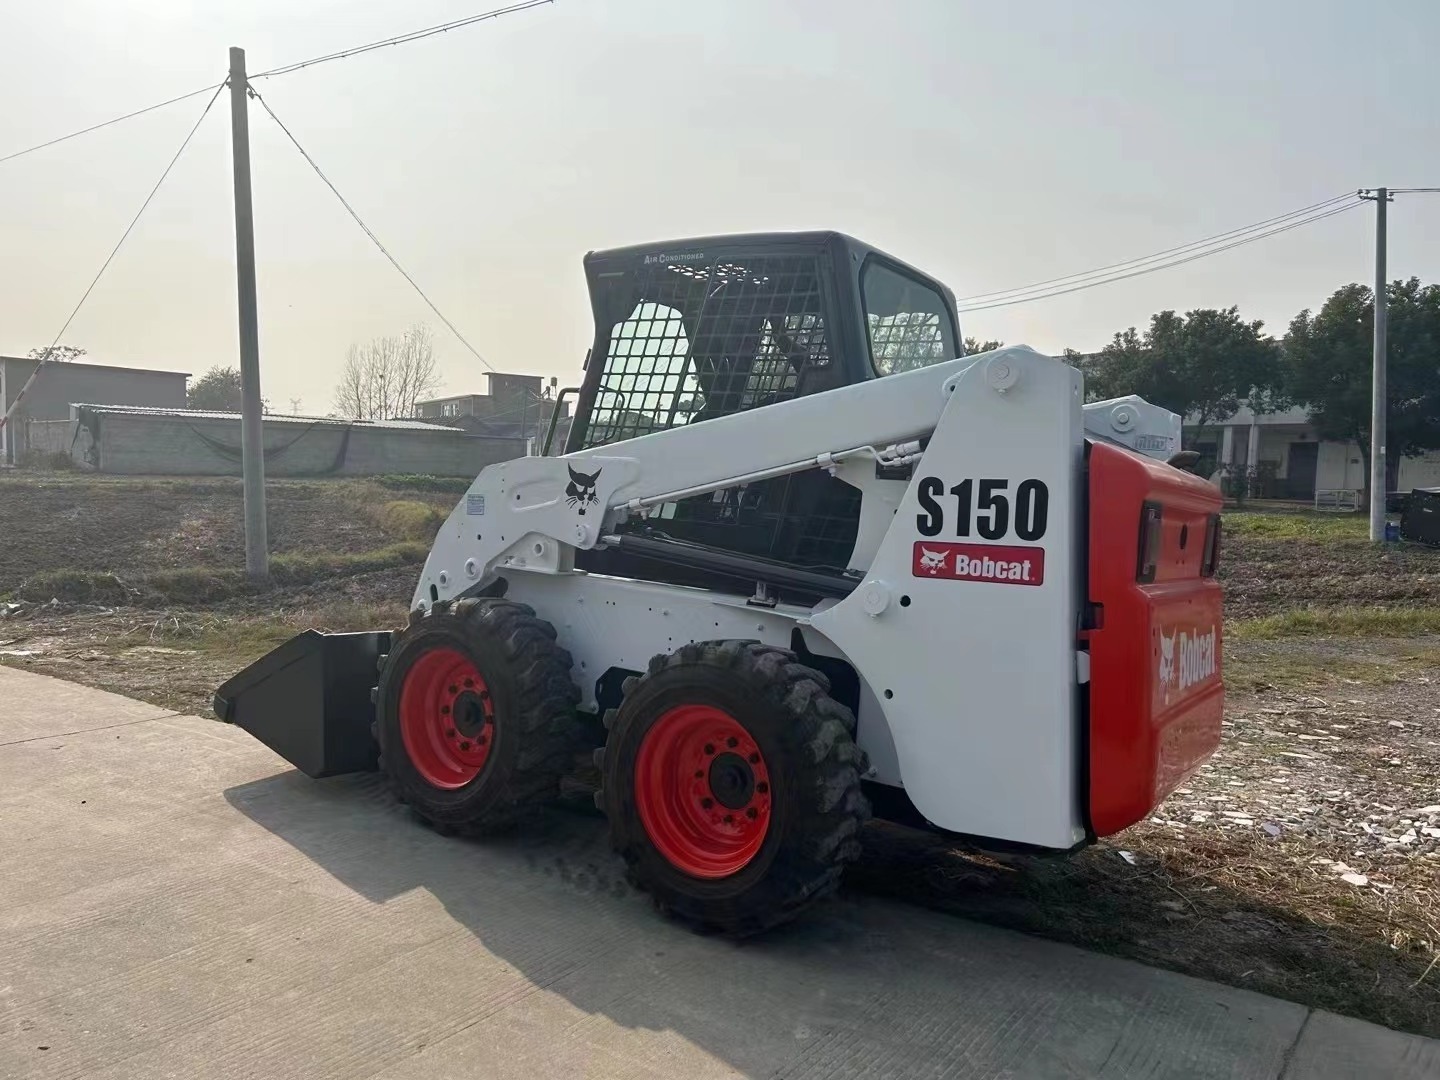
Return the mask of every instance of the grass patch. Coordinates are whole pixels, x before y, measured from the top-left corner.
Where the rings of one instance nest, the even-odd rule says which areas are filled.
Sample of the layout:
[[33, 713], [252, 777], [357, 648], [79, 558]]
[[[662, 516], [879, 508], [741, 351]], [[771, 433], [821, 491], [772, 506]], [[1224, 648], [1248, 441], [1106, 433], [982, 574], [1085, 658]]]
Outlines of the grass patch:
[[1426, 607], [1345, 607], [1303, 608], [1263, 617], [1227, 621], [1225, 632], [1227, 639], [1241, 641], [1266, 641], [1297, 637], [1408, 637], [1440, 633], [1440, 608]]
[[[185, 605], [205, 604], [264, 591], [264, 587], [251, 582], [243, 570], [226, 568], [184, 568], [122, 578], [114, 573], [73, 570], [52, 571], [35, 574], [12, 594], [19, 599], [42, 603], [52, 599], [109, 606], [178, 604]], [[421, 563], [428, 556], [429, 545], [418, 541], [402, 541], [368, 552], [352, 554], [283, 554], [271, 556], [271, 587], [307, 585], [327, 578], [343, 577]]]
[[391, 491], [422, 492], [459, 495], [467, 491], [473, 479], [410, 474], [397, 474], [370, 478], [372, 482]]
[[1224, 680], [1227, 690], [1242, 693], [1255, 693], [1274, 690], [1301, 691], [1343, 683], [1374, 686], [1400, 681], [1440, 665], [1440, 648], [1416, 648], [1413, 643], [1396, 643], [1382, 655], [1345, 655], [1299, 652], [1262, 643], [1254, 646], [1243, 646], [1228, 653], [1225, 659]]
[[1226, 535], [1292, 540], [1368, 542], [1368, 519], [1359, 514], [1263, 511], [1229, 511], [1223, 515], [1223, 528]]
[[433, 505], [415, 500], [394, 500], [385, 503], [376, 513], [377, 523], [387, 535], [398, 539], [431, 542], [448, 515]]

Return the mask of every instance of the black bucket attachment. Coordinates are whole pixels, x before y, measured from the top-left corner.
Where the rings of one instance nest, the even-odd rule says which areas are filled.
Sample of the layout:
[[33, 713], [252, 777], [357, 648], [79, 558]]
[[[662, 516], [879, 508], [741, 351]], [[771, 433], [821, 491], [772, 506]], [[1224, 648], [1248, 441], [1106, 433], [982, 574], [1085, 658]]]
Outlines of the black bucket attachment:
[[215, 694], [214, 709], [219, 720], [241, 727], [312, 778], [376, 769], [378, 752], [370, 729], [375, 715], [370, 693], [376, 683], [379, 657], [390, 649], [391, 631], [327, 634], [309, 629], [260, 658], [222, 685]]

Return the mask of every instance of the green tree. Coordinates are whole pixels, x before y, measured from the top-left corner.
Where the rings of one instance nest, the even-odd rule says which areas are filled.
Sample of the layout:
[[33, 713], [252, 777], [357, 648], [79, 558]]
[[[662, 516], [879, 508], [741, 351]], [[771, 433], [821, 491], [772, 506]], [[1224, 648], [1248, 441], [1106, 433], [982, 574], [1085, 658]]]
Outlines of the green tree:
[[[232, 367], [223, 367], [216, 365], [189, 386], [187, 390], [187, 405], [190, 409], [240, 413], [243, 408], [243, 394], [239, 369]], [[262, 398], [262, 410], [268, 413], [270, 409], [267, 401]]]
[[979, 339], [972, 337], [964, 337], [963, 342], [965, 355], [972, 355], [997, 349], [1003, 347], [1004, 341], [992, 339]]
[[1116, 334], [1109, 345], [1080, 365], [1090, 383], [1087, 395], [1097, 399], [1135, 393], [1176, 413], [1200, 427], [1234, 413], [1242, 403], [1264, 408], [1277, 398], [1281, 379], [1278, 344], [1263, 333], [1263, 322], [1241, 320], [1236, 307], [1225, 309], [1196, 309], [1182, 315], [1168, 310], [1154, 314], [1144, 334], [1133, 327]]
[[[1294, 318], [1284, 341], [1284, 377], [1287, 396], [1305, 406], [1321, 438], [1355, 441], [1369, 458], [1374, 314], [1374, 292], [1364, 285], [1350, 284], [1336, 290], [1316, 314], [1307, 309]], [[1387, 491], [1397, 487], [1400, 459], [1440, 447], [1440, 285], [1421, 285], [1417, 277], [1387, 285]]]

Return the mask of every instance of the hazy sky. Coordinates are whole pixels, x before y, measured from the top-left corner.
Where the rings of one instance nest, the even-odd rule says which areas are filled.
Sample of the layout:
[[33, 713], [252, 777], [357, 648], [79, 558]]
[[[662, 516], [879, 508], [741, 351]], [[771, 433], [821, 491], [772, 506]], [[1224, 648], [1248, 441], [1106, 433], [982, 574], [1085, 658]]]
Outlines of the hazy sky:
[[[469, 339], [496, 367], [574, 379], [591, 334], [580, 257], [589, 248], [726, 231], [839, 227], [941, 276], [962, 297], [1096, 267], [1221, 232], [1362, 186], [1440, 185], [1440, 3], [1430, 0], [1363, 5], [1327, 0], [970, 3], [966, 0], [560, 0], [552, 6], [259, 83], [258, 88], [365, 219]], [[228, 45], [246, 47], [251, 72], [498, 6], [501, 0], [54, 0], [0, 0], [0, 155], [223, 78]], [[483, 390], [483, 368], [431, 316], [258, 107], [251, 106], [263, 390], [275, 405], [325, 412], [346, 345], [426, 319], [435, 325], [447, 392]], [[200, 372], [237, 361], [228, 111], [223, 96], [65, 339], [100, 361]], [[0, 353], [48, 344], [203, 106], [200, 97], [0, 166]], [[970, 315], [963, 332], [1046, 348], [1094, 348], [1157, 309], [1236, 304], [1279, 332], [1299, 308], [1318, 305], [1339, 284], [1372, 276], [1373, 210], [1366, 208], [1188, 266], [1060, 298]], [[1411, 195], [1392, 205], [1391, 275], [1440, 279], [1440, 195]]]

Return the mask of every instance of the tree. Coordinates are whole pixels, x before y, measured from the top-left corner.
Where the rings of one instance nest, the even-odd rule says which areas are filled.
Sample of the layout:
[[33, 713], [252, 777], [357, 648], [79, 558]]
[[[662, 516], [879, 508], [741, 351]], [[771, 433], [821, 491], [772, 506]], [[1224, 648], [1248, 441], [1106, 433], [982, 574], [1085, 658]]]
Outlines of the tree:
[[339, 415], [359, 419], [391, 419], [415, 416], [417, 402], [437, 391], [441, 383], [433, 348], [433, 334], [428, 326], [416, 323], [401, 335], [379, 337], [364, 345], [351, 345], [334, 396], [335, 410]]
[[87, 350], [81, 347], [59, 344], [48, 347], [40, 347], [32, 348], [27, 355], [31, 358], [42, 359], [47, 362], [70, 362], [88, 354]]
[[[1369, 458], [1370, 436], [1374, 311], [1374, 293], [1365, 285], [1349, 284], [1334, 292], [1317, 313], [1305, 310], [1294, 318], [1284, 341], [1283, 362], [1287, 396], [1306, 407], [1321, 438], [1355, 441]], [[1421, 286], [1417, 277], [1387, 285], [1387, 491], [1397, 487], [1400, 459], [1440, 447], [1440, 285]]]
[[[243, 395], [240, 371], [234, 367], [223, 367], [216, 365], [189, 386], [187, 390], [187, 407], [191, 409], [238, 413], [243, 412]], [[262, 412], [270, 413], [269, 402], [262, 398]]]
[[977, 339], [973, 337], [965, 337], [963, 341], [965, 356], [991, 351], [1003, 347], [1004, 341], [989, 339]]
[[1263, 321], [1242, 321], [1235, 306], [1228, 309], [1195, 309], [1182, 316], [1173, 311], [1156, 312], [1143, 335], [1133, 327], [1116, 334], [1109, 345], [1081, 365], [1087, 376], [1090, 396], [1101, 398], [1135, 394], [1175, 412], [1200, 427], [1234, 413], [1242, 403], [1263, 409], [1273, 405], [1280, 381], [1279, 351], [1276, 342], [1263, 333]]

